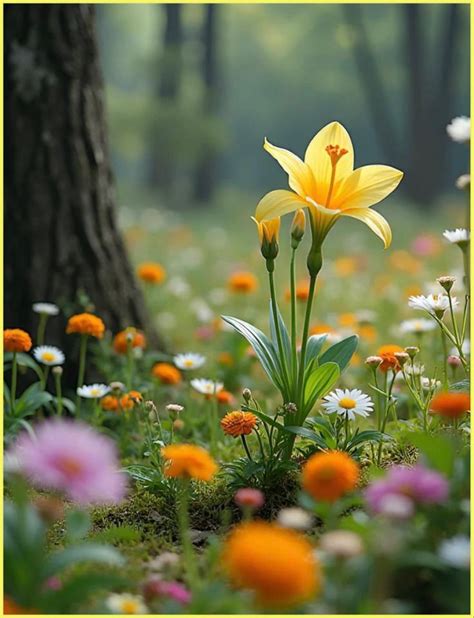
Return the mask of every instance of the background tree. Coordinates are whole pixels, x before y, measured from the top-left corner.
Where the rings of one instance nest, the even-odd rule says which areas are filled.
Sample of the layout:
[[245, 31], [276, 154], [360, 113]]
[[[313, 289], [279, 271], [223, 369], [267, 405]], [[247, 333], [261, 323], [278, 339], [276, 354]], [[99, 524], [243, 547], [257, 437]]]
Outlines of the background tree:
[[[31, 306], [36, 301], [56, 301], [67, 314], [91, 305], [113, 332], [130, 325], [144, 328], [153, 343], [158, 342], [128, 260], [126, 250], [117, 226], [114, 187], [109, 161], [104, 110], [104, 92], [96, 42], [94, 7], [89, 5], [10, 5], [5, 7], [5, 150], [5, 280], [5, 326], [20, 327], [34, 333], [36, 325]], [[65, 316], [51, 321], [48, 340], [66, 348], [71, 339], [64, 336]]]

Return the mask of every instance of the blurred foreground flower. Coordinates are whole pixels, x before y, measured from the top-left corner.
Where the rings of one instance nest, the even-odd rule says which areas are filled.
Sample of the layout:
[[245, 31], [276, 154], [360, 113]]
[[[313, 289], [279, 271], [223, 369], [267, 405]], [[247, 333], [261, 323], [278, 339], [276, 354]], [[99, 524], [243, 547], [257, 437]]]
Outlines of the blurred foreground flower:
[[349, 455], [344, 452], [338, 451], [329, 451], [331, 452], [317, 453], [311, 456], [303, 467], [302, 478], [302, 483], [303, 487], [314, 499], [332, 502], [338, 499], [348, 492], [354, 490], [357, 484], [359, 476], [359, 468], [357, 464]]
[[164, 472], [166, 477], [178, 477], [187, 479], [191, 478], [196, 480], [209, 481], [213, 477], [217, 470], [217, 465], [207, 451], [200, 447], [188, 444], [180, 444], [178, 445], [171, 445], [162, 449], [162, 454], [165, 461], [165, 465]]
[[452, 392], [444, 392], [438, 394], [432, 399], [429, 407], [431, 414], [435, 414], [450, 419], [456, 419], [460, 418], [470, 410], [470, 397], [468, 393]]
[[274, 608], [287, 608], [294, 607], [311, 599], [318, 593], [321, 585], [321, 577], [319, 565], [316, 560], [311, 544], [301, 535], [293, 531], [282, 528], [274, 524], [262, 522], [249, 522], [237, 526], [230, 534], [224, 545], [223, 558], [224, 566], [233, 584], [237, 586], [249, 589], [255, 592], [258, 603], [265, 607]]
[[83, 504], [118, 503], [124, 497], [126, 490], [126, 477], [119, 470], [119, 463], [114, 443], [108, 438], [97, 433], [89, 426], [75, 421], [54, 419], [45, 421], [35, 428], [35, 437], [25, 433], [20, 436], [9, 452], [18, 462], [19, 471], [29, 478], [33, 484], [41, 488], [57, 490], [65, 493], [73, 501]]

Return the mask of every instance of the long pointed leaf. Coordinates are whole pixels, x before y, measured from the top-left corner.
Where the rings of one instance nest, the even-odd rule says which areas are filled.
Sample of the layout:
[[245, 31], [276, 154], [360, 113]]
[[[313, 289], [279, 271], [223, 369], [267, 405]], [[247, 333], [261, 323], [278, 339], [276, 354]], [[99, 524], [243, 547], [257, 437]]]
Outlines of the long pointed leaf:
[[359, 339], [357, 335], [353, 335], [333, 345], [324, 352], [319, 359], [319, 364], [321, 365], [328, 362], [334, 362], [338, 364], [341, 372], [343, 371], [350, 361], [354, 353], [357, 348]]
[[[291, 345], [289, 335], [285, 324], [278, 307], [276, 308], [278, 321], [282, 342], [283, 350], [286, 366], [291, 368]], [[275, 351], [278, 351], [278, 343], [272, 308], [272, 302], [270, 301], [269, 321], [271, 337]], [[282, 369], [280, 362], [280, 370]]]
[[334, 362], [329, 362], [318, 367], [307, 379], [305, 385], [304, 398], [305, 402], [304, 411], [304, 418], [298, 418], [302, 422], [314, 405], [317, 400], [327, 394], [337, 381], [340, 375], [339, 365]]

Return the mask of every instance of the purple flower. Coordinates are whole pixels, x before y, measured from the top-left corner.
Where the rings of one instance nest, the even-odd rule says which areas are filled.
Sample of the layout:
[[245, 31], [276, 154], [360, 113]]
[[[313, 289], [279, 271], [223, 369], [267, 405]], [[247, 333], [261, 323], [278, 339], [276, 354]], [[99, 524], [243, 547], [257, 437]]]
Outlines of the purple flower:
[[172, 599], [179, 603], [184, 605], [189, 603], [191, 599], [191, 594], [185, 586], [178, 582], [172, 581], [164, 581], [157, 577], [153, 577], [146, 582], [144, 586], [144, 596], [149, 601], [155, 598], [163, 597]]
[[447, 479], [440, 474], [419, 464], [411, 468], [403, 466], [393, 466], [384, 478], [376, 481], [365, 490], [365, 497], [371, 510], [377, 513], [384, 513], [384, 504], [388, 496], [404, 496], [416, 503], [430, 504], [443, 502], [448, 497], [449, 487]]
[[26, 476], [34, 485], [43, 488], [63, 491], [70, 500], [81, 504], [119, 503], [126, 493], [126, 476], [119, 471], [119, 463], [115, 445], [112, 440], [100, 434], [84, 423], [60, 419], [43, 421], [35, 429], [35, 438], [25, 433], [19, 437], [9, 453], [18, 463], [18, 470]]

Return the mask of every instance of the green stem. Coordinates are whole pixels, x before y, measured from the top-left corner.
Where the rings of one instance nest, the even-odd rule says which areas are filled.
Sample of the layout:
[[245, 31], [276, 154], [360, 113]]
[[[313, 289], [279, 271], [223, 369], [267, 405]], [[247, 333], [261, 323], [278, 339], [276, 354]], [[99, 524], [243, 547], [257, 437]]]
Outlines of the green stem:
[[441, 339], [443, 359], [443, 386], [446, 391], [448, 387], [448, 377], [447, 358], [448, 352], [447, 347], [446, 338], [443, 331], [441, 329]]
[[58, 416], [62, 416], [63, 405], [62, 398], [61, 379], [61, 375], [58, 373], [54, 372], [55, 382], [56, 395], [57, 403], [57, 412]]
[[[77, 388], [81, 387], [84, 383], [85, 369], [86, 360], [87, 344], [87, 335], [81, 334], [80, 346], [79, 357], [79, 362], [78, 377]], [[78, 418], [80, 414], [81, 398], [77, 393], [76, 398], [76, 415]]]
[[47, 365], [45, 365], [43, 372], [43, 376], [41, 382], [43, 390], [46, 390], [47, 383], [49, 372], [50, 367]]
[[11, 393], [11, 412], [13, 416], [15, 413], [16, 391], [17, 387], [17, 374], [18, 370], [17, 359], [17, 352], [13, 352], [12, 363], [12, 370]]
[[180, 537], [183, 552], [184, 566], [189, 587], [193, 590], [196, 588], [197, 580], [197, 568], [194, 551], [189, 532], [189, 503], [190, 479], [183, 479], [181, 487], [181, 492], [178, 507], [178, 518]]
[[310, 279], [309, 294], [307, 302], [303, 329], [298, 378], [298, 392], [297, 390], [299, 404], [298, 409], [298, 419], [300, 423], [304, 420], [304, 394], [303, 390], [304, 374], [306, 363], [306, 353], [312, 307], [316, 282], [317, 276], [311, 276]]
[[293, 385], [296, 386], [298, 368], [297, 367], [297, 360], [296, 323], [297, 318], [296, 303], [295, 265], [295, 261], [296, 249], [292, 248], [290, 268], [290, 283], [291, 305], [291, 335], [292, 355]]
[[127, 353], [126, 351], [127, 359], [127, 378], [126, 382], [127, 390], [131, 390], [132, 388], [134, 368], [133, 347], [131, 342], [127, 341]]
[[210, 402], [211, 407], [209, 417], [210, 423], [209, 427], [210, 431], [210, 450], [212, 455], [216, 457], [217, 445], [217, 438], [216, 431], [218, 423], [218, 403], [214, 394]]
[[38, 346], [43, 345], [45, 337], [45, 331], [48, 318], [48, 315], [43, 313], [39, 315], [39, 320], [37, 332], [37, 344]]
[[289, 395], [289, 386], [288, 369], [282, 341], [280, 326], [278, 316], [273, 271], [269, 271], [269, 282], [271, 298], [271, 303], [273, 318], [277, 340], [278, 349], [279, 353], [283, 376], [282, 375], [287, 391], [287, 395]]
[[[390, 407], [390, 403], [393, 386], [395, 381], [396, 374], [397, 373], [393, 372], [393, 377], [390, 383], [388, 391], [386, 394], [384, 405], [383, 419], [382, 421], [381, 432], [385, 434], [385, 429], [388, 418], [388, 414]], [[377, 465], [380, 466], [381, 457], [382, 451], [382, 442], [379, 443], [377, 461]], [[388, 390], [387, 389], [388, 376], [385, 373], [385, 386], [384, 391]]]
[[245, 435], [241, 435], [241, 439], [246, 453], [249, 460], [252, 461], [253, 461], [252, 457], [248, 448], [248, 446], [246, 440]]
[[462, 249], [463, 256], [464, 274], [465, 272], [464, 281], [466, 291], [466, 295], [470, 293], [470, 267], [469, 250], [468, 246]]

